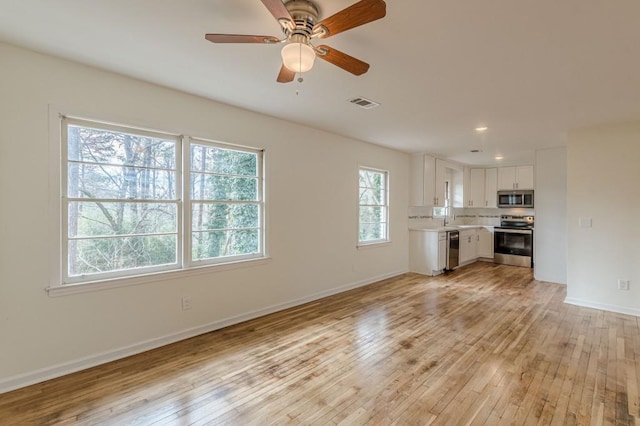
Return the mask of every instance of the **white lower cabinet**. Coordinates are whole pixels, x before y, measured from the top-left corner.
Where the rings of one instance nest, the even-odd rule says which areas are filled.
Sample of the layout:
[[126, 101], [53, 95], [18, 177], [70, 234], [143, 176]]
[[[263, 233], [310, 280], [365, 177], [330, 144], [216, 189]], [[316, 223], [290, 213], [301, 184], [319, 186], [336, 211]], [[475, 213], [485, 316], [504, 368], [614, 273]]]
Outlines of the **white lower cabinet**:
[[442, 273], [446, 266], [446, 257], [447, 249], [446, 232], [442, 231], [416, 230], [410, 230], [410, 271], [427, 275], [432, 276]]
[[477, 256], [480, 258], [493, 259], [494, 255], [494, 232], [493, 227], [482, 227], [477, 229]]
[[467, 229], [459, 232], [460, 239], [459, 254], [459, 264], [461, 265], [472, 262], [477, 259], [477, 233], [476, 229]]

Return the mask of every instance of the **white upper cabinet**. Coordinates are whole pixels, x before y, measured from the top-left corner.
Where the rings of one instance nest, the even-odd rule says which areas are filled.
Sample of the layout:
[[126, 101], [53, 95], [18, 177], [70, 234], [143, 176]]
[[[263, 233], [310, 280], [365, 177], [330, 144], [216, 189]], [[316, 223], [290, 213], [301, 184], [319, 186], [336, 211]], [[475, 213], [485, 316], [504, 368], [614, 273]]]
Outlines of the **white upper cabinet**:
[[435, 193], [437, 172], [436, 171], [436, 159], [429, 155], [411, 155], [410, 172], [410, 177], [411, 181], [410, 190], [410, 206], [431, 206], [436, 205], [436, 197]]
[[470, 169], [469, 184], [469, 197], [467, 198], [466, 207], [484, 207], [485, 197], [485, 169], [474, 168]]
[[483, 168], [471, 168], [469, 172], [467, 184], [469, 189], [464, 191], [467, 195], [465, 203], [466, 207], [491, 207], [495, 208], [497, 204], [497, 168], [491, 168], [485, 169]]
[[[439, 159], [435, 159], [434, 171], [435, 175], [432, 181], [434, 184], [433, 189], [434, 201], [433, 205], [436, 207], [445, 207], [445, 199], [447, 198], [446, 191], [447, 180], [446, 177], [446, 163]], [[425, 169], [426, 167], [426, 161], [425, 163]]]
[[492, 208], [497, 208], [497, 184], [498, 168], [490, 168], [485, 170], [485, 207]]
[[410, 168], [410, 177], [411, 181], [410, 194], [410, 206], [425, 206], [444, 207], [447, 196], [447, 189], [449, 189], [449, 196], [452, 200], [451, 204], [455, 206], [462, 206], [462, 201], [456, 202], [456, 195], [462, 193], [462, 173], [458, 170], [454, 169], [450, 163], [430, 156], [420, 155], [411, 155]]
[[498, 189], [501, 190], [524, 189], [534, 189], [534, 167], [529, 165], [527, 166], [499, 167], [498, 171]]

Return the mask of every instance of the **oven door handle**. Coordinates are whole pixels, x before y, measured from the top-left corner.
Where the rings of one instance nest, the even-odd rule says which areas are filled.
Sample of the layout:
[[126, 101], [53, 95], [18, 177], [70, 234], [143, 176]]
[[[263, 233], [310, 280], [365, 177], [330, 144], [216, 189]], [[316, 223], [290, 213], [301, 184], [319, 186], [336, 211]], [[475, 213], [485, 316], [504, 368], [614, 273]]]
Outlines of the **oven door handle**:
[[532, 234], [532, 230], [527, 230], [509, 229], [494, 229], [494, 232], [499, 233], [504, 233], [523, 234]]

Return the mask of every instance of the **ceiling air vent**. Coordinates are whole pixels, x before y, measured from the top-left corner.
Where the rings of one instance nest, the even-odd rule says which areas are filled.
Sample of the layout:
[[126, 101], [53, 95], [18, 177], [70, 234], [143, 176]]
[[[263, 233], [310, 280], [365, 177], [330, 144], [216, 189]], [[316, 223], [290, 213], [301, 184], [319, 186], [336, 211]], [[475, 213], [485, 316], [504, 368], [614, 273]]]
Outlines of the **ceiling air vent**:
[[351, 99], [348, 101], [362, 108], [367, 109], [371, 109], [380, 106], [380, 103], [378, 103], [362, 97], [358, 97]]

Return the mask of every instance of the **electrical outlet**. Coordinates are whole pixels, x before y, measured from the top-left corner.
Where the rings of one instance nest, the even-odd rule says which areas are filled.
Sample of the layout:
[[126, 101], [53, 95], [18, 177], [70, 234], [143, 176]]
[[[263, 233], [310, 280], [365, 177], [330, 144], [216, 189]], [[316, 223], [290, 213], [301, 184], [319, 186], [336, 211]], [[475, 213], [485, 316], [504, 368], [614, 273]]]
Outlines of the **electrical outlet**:
[[627, 280], [618, 279], [618, 289], [624, 291], [628, 291], [630, 288], [630, 282]]
[[191, 297], [187, 296], [182, 298], [182, 310], [190, 310], [192, 306], [192, 301]]

